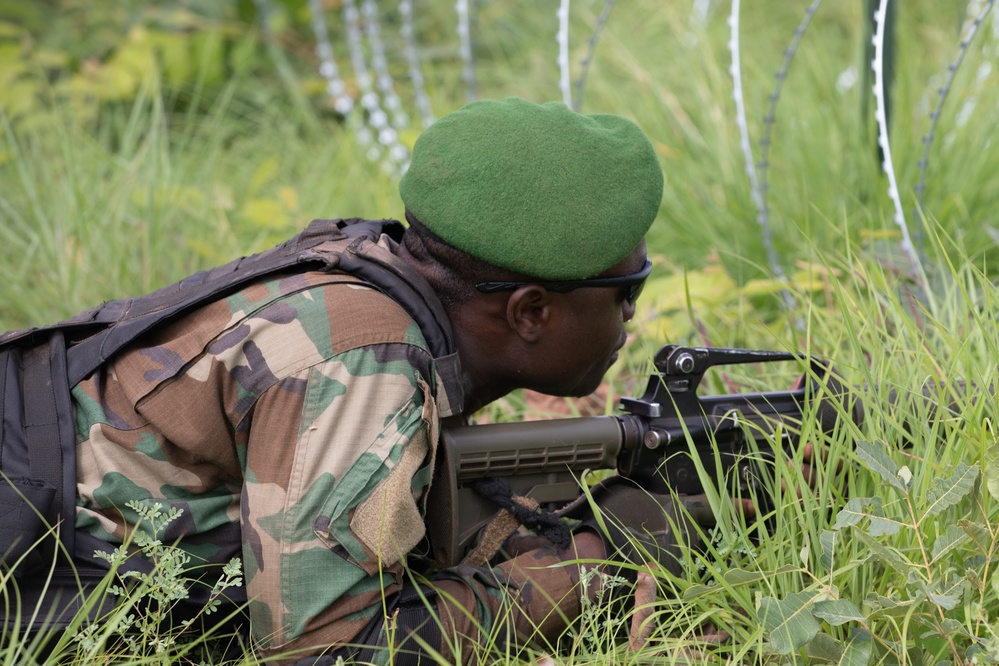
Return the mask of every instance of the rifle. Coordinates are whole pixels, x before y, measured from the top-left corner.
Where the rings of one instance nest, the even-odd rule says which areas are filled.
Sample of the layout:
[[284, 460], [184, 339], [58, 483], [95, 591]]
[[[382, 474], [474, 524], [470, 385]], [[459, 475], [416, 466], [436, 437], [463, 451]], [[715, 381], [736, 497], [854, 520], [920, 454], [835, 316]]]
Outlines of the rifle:
[[824, 361], [810, 356], [802, 385], [791, 390], [700, 397], [696, 392], [707, 370], [715, 366], [804, 360], [788, 352], [723, 349], [665, 345], [654, 356], [655, 369], [641, 398], [622, 398], [622, 414], [513, 423], [475, 425], [444, 429], [438, 451], [437, 472], [428, 496], [428, 535], [435, 558], [442, 566], [454, 566], [497, 511], [497, 505], [474, 492], [470, 484], [485, 477], [504, 477], [515, 494], [535, 499], [540, 505], [558, 508], [581, 496], [580, 479], [588, 471], [614, 469], [654, 493], [703, 494], [698, 466], [719, 472], [719, 480], [730, 479], [736, 492], [747, 498], [761, 488], [762, 462], [775, 462], [778, 450], [789, 456], [797, 446], [804, 414], [813, 414], [823, 432], [831, 431], [844, 414], [860, 426], [864, 413], [859, 401], [851, 401]]

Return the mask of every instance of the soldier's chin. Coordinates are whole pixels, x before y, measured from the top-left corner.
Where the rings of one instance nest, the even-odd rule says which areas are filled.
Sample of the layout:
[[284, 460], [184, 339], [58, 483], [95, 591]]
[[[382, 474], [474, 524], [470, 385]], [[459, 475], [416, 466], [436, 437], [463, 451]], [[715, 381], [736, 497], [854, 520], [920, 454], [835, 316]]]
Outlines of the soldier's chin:
[[567, 387], [564, 382], [560, 385], [537, 386], [531, 389], [538, 393], [549, 396], [571, 398], [580, 398], [588, 396], [596, 392], [601, 385], [608, 368], [616, 358], [616, 354], [601, 370], [599, 366], [593, 366], [589, 374], [576, 380], [575, 384]]
[[597, 391], [603, 380], [604, 373], [601, 373], [598, 377], [586, 380], [580, 383], [569, 392], [563, 395], [564, 397], [577, 398], [587, 397]]

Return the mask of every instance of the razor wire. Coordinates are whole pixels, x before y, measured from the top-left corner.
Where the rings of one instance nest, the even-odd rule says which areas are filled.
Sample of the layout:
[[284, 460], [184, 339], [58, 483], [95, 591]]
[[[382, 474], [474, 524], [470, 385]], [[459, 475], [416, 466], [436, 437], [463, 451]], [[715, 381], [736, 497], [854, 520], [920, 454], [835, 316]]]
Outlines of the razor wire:
[[316, 53], [320, 63], [319, 73], [326, 81], [326, 90], [333, 102], [333, 108], [343, 116], [347, 116], [353, 108], [354, 104], [352, 99], [347, 93], [346, 85], [341, 76], [333, 54], [333, 50], [329, 38], [329, 33], [321, 0], [309, 0], [308, 4], [311, 16], [311, 22], [316, 41]]
[[[768, 110], [763, 120], [763, 135], [760, 141], [759, 182], [760, 195], [758, 211], [761, 227], [769, 231], [769, 208], [768, 204], [769, 184], [770, 149], [772, 145], [773, 128], [775, 124], [777, 105], [793, 59], [797, 53], [803, 36], [807, 30], [822, 0], [815, 0], [806, 8], [804, 17], [794, 31], [790, 45], [785, 49], [783, 62], [775, 77], [776, 81], [775, 87], [768, 97], [769, 105]], [[775, 250], [772, 261], [776, 260]], [[772, 249], [772, 239], [769, 247]]]
[[944, 104], [953, 86], [957, 71], [978, 31], [993, 7], [995, 0], [987, 0], [980, 12], [962, 32], [965, 36], [960, 43], [957, 56], [948, 66], [946, 82], [938, 89], [938, 101], [936, 107], [930, 113], [930, 127], [922, 139], [924, 145], [923, 154], [918, 164], [919, 168], [919, 177], [918, 182], [914, 189], [917, 197], [917, 204], [913, 214], [919, 222], [917, 229], [917, 240], [921, 256], [924, 235], [923, 222], [923, 197], [925, 189], [925, 179], [931, 145], [933, 141]]
[[429, 127], [435, 119], [426, 90], [416, 43], [416, 34], [412, 0], [400, 0], [399, 9], [402, 19], [400, 31], [404, 41], [404, 52], [407, 60], [409, 75], [412, 82], [415, 101], [423, 128]]
[[463, 75], [466, 85], [466, 97], [469, 102], [474, 101], [477, 95], [476, 88], [475, 66], [472, 47], [471, 13], [468, 0], [457, 0], [455, 7], [458, 19], [457, 31], [459, 39], [460, 53], [463, 60]]
[[560, 0], [557, 16], [559, 28], [556, 37], [558, 48], [557, 64], [559, 69], [559, 86], [562, 94], [563, 102], [567, 107], [573, 107], [570, 79], [569, 54], [569, 22], [570, 0]]
[[603, 28], [606, 24], [615, 0], [606, 0], [603, 11], [595, 23], [594, 30], [587, 43], [587, 51], [581, 63], [579, 76], [575, 83], [576, 93], [574, 97], [573, 110], [579, 112], [581, 109], [584, 83], [592, 61], [598, 39]]
[[[373, 89], [363, 47], [358, 12], [353, 0], [344, 0], [342, 9], [351, 63], [354, 71], [356, 83], [360, 94], [359, 102], [370, 119], [373, 115], [375, 120], [383, 120], [384, 114], [379, 107], [377, 94]], [[360, 126], [355, 130], [355, 136], [362, 147], [367, 149], [366, 156], [373, 161], [381, 159], [381, 151], [378, 146], [374, 144], [374, 135], [366, 123], [366, 119], [362, 117]]]
[[394, 79], [389, 72], [383, 44], [381, 40], [377, 4], [374, 0], [363, 0], [361, 7], [364, 31], [371, 55], [371, 65], [375, 75], [374, 81], [380, 96], [380, 104], [369, 116], [368, 121], [377, 131], [379, 143], [388, 150], [390, 162], [403, 173], [408, 165], [409, 151], [399, 140], [399, 130], [409, 125], [409, 117], [402, 108], [401, 100], [395, 91]]
[[745, 107], [741, 70], [740, 22], [741, 0], [733, 0], [728, 20], [730, 35], [728, 46], [731, 56], [730, 74], [733, 78], [733, 98], [736, 108], [736, 123], [740, 137], [740, 147], [743, 153], [746, 174], [749, 179], [751, 196], [757, 209], [757, 222], [760, 227], [764, 246], [771, 272], [783, 283], [787, 278], [781, 266], [773, 241], [772, 232], [766, 212], [766, 207], [753, 156]]
[[[355, 130], [355, 136], [362, 147], [366, 148], [366, 156], [373, 161], [381, 161], [392, 172], [397, 174], [405, 171], [408, 165], [408, 149], [399, 141], [398, 132], [392, 123], [399, 120], [398, 116], [392, 116], [382, 108], [381, 100], [368, 67], [364, 47], [365, 32], [360, 28], [361, 16], [354, 0], [343, 0], [343, 14], [351, 63], [354, 70], [360, 95], [360, 104], [364, 111]], [[385, 67], [384, 53], [379, 54], [380, 40], [372, 42], [370, 28], [367, 33], [369, 45], [372, 49], [372, 65], [377, 76], [382, 77], [380, 69]], [[390, 81], [378, 81], [381, 91], [390, 90]], [[367, 23], [377, 22], [377, 11], [372, 18], [365, 17]], [[387, 162], [381, 160], [386, 153], [388, 158]], [[366, 7], [366, 13], [371, 14], [373, 10]]]
[[918, 258], [910, 236], [904, 215], [891, 154], [886, 112], [884, 76], [884, 38], [888, 0], [881, 0], [874, 15], [876, 30], [873, 38], [874, 56], [872, 64], [875, 80], [873, 91], [875, 100], [875, 114], [878, 130], [878, 144], [882, 150], [883, 158], [882, 167], [889, 180], [888, 194], [894, 205], [894, 221], [901, 234], [901, 249], [909, 262], [910, 277], [920, 284], [925, 284], [921, 263]]

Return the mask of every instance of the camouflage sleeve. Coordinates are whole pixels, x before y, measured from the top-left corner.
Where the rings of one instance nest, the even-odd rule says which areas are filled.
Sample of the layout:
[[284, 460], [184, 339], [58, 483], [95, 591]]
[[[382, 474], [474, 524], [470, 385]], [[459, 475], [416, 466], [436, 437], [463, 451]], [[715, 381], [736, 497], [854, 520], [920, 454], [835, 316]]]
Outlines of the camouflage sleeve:
[[74, 390], [78, 431], [78, 526], [109, 542], [120, 542], [128, 531], [139, 526], [126, 501], [166, 502], [185, 511], [168, 535], [202, 562], [223, 561], [242, 550], [254, 640], [269, 653], [289, 648], [336, 645], [350, 639], [379, 608], [384, 591], [392, 593], [402, 576], [401, 558], [422, 536], [424, 528], [417, 500], [429, 482], [438, 417], [429, 384], [435, 381], [432, 361], [418, 328], [399, 306], [379, 292], [350, 283], [322, 284], [343, 277], [307, 273], [256, 285], [208, 306], [145, 339]]

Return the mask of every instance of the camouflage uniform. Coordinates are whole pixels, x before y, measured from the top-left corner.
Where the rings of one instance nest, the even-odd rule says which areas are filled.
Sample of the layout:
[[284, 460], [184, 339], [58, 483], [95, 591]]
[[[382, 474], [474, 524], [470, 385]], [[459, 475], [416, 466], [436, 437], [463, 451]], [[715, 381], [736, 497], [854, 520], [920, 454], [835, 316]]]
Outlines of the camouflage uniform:
[[[192, 554], [192, 566], [243, 558], [253, 641], [265, 657], [302, 648], [313, 654], [345, 644], [364, 628], [386, 624], [385, 601], [411, 581], [405, 558], [424, 536], [423, 501], [432, 473], [440, 420], [453, 411], [435, 389], [440, 383], [421, 331], [398, 304], [350, 276], [314, 272], [272, 277], [212, 303], [138, 341], [73, 389], [78, 439], [78, 527], [105, 542], [120, 543], [138, 521], [126, 502], [168, 503], [185, 511], [164, 536]], [[459, 568], [438, 572], [433, 582], [446, 656], [453, 636], [468, 636], [460, 648], [468, 655], [482, 630], [527, 640], [538, 626], [549, 636], [578, 614], [578, 593], [565, 567], [545, 568], [559, 560], [544, 548], [492, 569]]]

